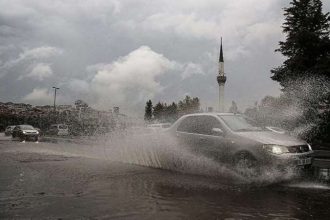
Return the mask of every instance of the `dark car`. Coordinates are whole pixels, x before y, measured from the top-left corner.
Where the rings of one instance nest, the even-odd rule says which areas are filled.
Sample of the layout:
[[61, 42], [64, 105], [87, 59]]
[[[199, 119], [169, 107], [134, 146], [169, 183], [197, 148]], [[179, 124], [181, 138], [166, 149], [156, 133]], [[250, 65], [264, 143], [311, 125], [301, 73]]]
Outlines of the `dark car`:
[[15, 125], [10, 125], [12, 126], [7, 126], [5, 130], [5, 136], [11, 136], [12, 134], [13, 129], [17, 126]]
[[227, 113], [203, 113], [199, 114], [194, 114], [186, 115], [177, 120], [168, 131], [178, 138], [180, 142], [194, 151], [202, 154], [216, 160], [233, 163], [237, 165], [248, 167], [259, 165], [275, 165], [278, 167], [285, 167], [290, 165], [297, 166], [308, 166], [312, 163], [312, 159], [311, 155], [313, 151], [309, 144], [302, 140], [281, 132], [275, 132], [259, 127], [252, 125], [243, 115]]
[[33, 126], [29, 125], [18, 125], [13, 129], [12, 136], [13, 138], [17, 138], [21, 141], [30, 140], [34, 141], [38, 141], [39, 137], [39, 133]]

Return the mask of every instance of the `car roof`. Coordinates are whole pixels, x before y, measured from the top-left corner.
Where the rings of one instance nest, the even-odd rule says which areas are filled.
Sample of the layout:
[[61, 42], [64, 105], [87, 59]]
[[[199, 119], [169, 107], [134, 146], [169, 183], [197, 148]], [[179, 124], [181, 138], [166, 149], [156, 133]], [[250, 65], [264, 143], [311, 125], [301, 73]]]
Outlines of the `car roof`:
[[20, 124], [22, 125], [16, 125], [20, 127], [25, 126], [30, 126], [34, 128], [32, 125], [24, 124]]

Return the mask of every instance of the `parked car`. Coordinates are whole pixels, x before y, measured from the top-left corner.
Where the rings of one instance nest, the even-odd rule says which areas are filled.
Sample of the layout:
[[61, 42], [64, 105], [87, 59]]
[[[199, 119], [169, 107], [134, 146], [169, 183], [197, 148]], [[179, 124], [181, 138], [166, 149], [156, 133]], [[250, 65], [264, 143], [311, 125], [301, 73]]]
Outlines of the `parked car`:
[[11, 136], [12, 134], [12, 132], [16, 125], [10, 125], [12, 126], [7, 126], [5, 130], [5, 136]]
[[12, 136], [13, 138], [17, 138], [21, 141], [30, 140], [34, 141], [38, 141], [39, 137], [39, 133], [33, 126], [29, 125], [18, 125], [13, 129]]
[[69, 135], [69, 129], [67, 125], [63, 124], [54, 124], [52, 125], [51, 125], [47, 133], [51, 135], [65, 136]]
[[286, 134], [272, 131], [264, 128], [253, 126], [243, 115], [227, 113], [202, 113], [186, 115], [177, 120], [168, 130], [175, 137], [183, 144], [190, 149], [213, 159], [231, 163], [238, 166], [251, 167], [255, 167], [261, 165], [270, 165], [279, 167], [294, 166], [309, 166], [312, 162], [312, 148], [308, 143], [302, 140]]
[[43, 136], [44, 135], [42, 130], [40, 128], [34, 127], [39, 133], [39, 136]]
[[147, 125], [147, 129], [151, 130], [149, 131], [153, 131], [155, 132], [163, 130], [170, 127], [171, 125], [171, 123], [159, 123], [155, 124], [151, 124]]

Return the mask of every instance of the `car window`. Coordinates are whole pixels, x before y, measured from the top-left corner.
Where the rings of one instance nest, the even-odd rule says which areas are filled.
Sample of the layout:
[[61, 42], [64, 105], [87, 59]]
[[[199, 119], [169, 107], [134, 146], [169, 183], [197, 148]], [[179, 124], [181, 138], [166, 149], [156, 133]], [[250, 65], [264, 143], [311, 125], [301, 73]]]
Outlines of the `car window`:
[[21, 129], [32, 130], [34, 129], [33, 126], [29, 125], [23, 125], [22, 124]]
[[223, 120], [228, 126], [232, 130], [236, 132], [251, 131], [260, 131], [264, 130], [263, 128], [252, 125], [257, 123], [251, 123], [251, 121], [249, 121], [244, 117], [240, 115], [219, 115], [219, 117], [223, 119]]
[[222, 127], [220, 123], [215, 117], [207, 115], [203, 115], [205, 116], [199, 116], [195, 119], [197, 119], [197, 131], [196, 133], [207, 135], [217, 135], [211, 130], [214, 128], [218, 128], [222, 129]]
[[212, 116], [207, 115], [203, 116], [190, 116], [184, 119], [180, 125], [179, 126], [177, 130], [182, 132], [195, 133], [209, 135], [214, 135], [213, 131], [211, 130], [214, 128], [218, 128], [222, 129], [221, 123], [214, 117]]
[[178, 127], [177, 131], [192, 133], [196, 133], [197, 129], [197, 125], [196, 123], [197, 121], [196, 116], [189, 116], [185, 118]]

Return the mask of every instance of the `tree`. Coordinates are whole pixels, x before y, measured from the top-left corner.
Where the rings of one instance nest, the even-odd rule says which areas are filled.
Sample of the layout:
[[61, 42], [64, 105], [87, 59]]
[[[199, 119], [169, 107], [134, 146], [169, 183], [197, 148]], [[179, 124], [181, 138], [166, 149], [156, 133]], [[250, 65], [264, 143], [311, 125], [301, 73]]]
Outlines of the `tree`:
[[291, 82], [299, 77], [304, 77], [310, 75], [321, 75], [329, 77], [330, 75], [330, 55], [329, 22], [330, 20], [329, 13], [324, 14], [322, 11], [322, 2], [319, 0], [294, 0], [290, 3], [290, 7], [284, 9], [285, 21], [283, 25], [283, 31], [286, 35], [286, 40], [279, 43], [280, 48], [275, 50], [280, 52], [287, 57], [282, 66], [276, 68], [271, 71], [273, 75], [271, 78], [276, 81], [277, 81], [284, 87], [284, 91]]
[[173, 122], [176, 120], [177, 120], [178, 116], [178, 108], [176, 103], [175, 102], [171, 102], [173, 103], [167, 107], [166, 111], [166, 115], [168, 119], [168, 121]]
[[273, 80], [278, 81], [283, 88], [284, 93], [279, 100], [281, 108], [286, 107], [298, 117], [291, 117], [290, 122], [286, 123], [294, 130], [299, 131], [301, 136], [310, 141], [320, 140], [330, 142], [329, 133], [330, 98], [330, 41], [329, 37], [330, 31], [330, 14], [322, 12], [322, 4], [321, 0], [293, 0], [288, 8], [284, 9], [285, 21], [283, 25], [283, 31], [286, 35], [286, 40], [279, 43], [280, 47], [276, 51], [280, 52], [287, 58], [281, 66], [271, 70]]
[[164, 104], [160, 102], [159, 101], [153, 109], [153, 111], [154, 119], [160, 121], [160, 122], [164, 120], [164, 112], [167, 106], [166, 103]]
[[76, 100], [75, 103], [74, 103], [77, 109], [82, 108], [87, 108], [88, 106], [88, 105], [85, 101], [81, 100]]
[[200, 112], [200, 104], [199, 99], [198, 97], [194, 97], [192, 100], [190, 96], [186, 96], [183, 101], [179, 101], [178, 106], [179, 111], [181, 115], [193, 113]]
[[152, 119], [153, 112], [153, 108], [152, 101], [150, 100], [146, 102], [145, 111], [144, 120], [148, 122], [150, 122]]
[[239, 113], [237, 105], [235, 101], [232, 101], [232, 104], [230, 108], [229, 109], [230, 114], [231, 113], [235, 113], [235, 114]]

